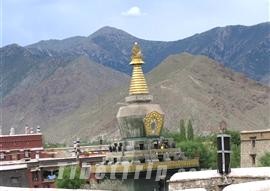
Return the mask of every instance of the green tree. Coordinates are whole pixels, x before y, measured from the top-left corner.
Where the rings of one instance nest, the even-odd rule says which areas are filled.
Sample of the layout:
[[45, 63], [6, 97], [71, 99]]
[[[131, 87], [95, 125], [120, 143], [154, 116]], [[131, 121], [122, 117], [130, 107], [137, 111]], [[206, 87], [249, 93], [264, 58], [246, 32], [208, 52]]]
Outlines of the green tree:
[[[203, 168], [212, 168], [214, 164], [214, 162], [216, 154], [215, 152], [211, 152], [211, 150], [207, 148], [208, 147], [201, 142], [195, 141], [185, 141], [178, 144], [178, 145], [185, 154], [186, 157], [191, 159], [195, 157], [199, 157], [200, 167]], [[215, 155], [213, 155], [214, 153]]]
[[231, 167], [235, 168], [240, 167], [240, 143], [241, 145], [240, 133], [239, 131], [231, 130], [226, 130], [225, 133], [230, 135], [231, 137], [231, 152], [232, 150], [231, 157]]
[[180, 141], [185, 141], [186, 139], [186, 131], [185, 122], [182, 118], [180, 121]]
[[232, 144], [231, 148], [232, 147], [231, 151], [232, 149], [231, 158], [231, 166], [232, 168], [236, 168], [240, 167], [240, 146], [236, 145], [237, 144]]
[[[79, 166], [75, 166], [71, 167], [72, 166], [67, 166], [66, 168], [65, 166], [63, 173], [63, 177], [60, 179], [59, 177], [56, 181], [57, 188], [77, 189], [81, 188], [85, 183], [86, 182], [85, 179], [81, 179], [80, 177], [81, 169]], [[76, 167], [74, 176], [72, 175], [73, 171], [74, 167], [75, 169]]]
[[[195, 136], [193, 133], [192, 124], [189, 120], [187, 124], [187, 130], [184, 124], [184, 120], [180, 120], [180, 134], [171, 132], [170, 131], [169, 136], [171, 137], [176, 141], [177, 145], [185, 154], [189, 158], [200, 157], [200, 168], [208, 168], [217, 169], [217, 134], [203, 135], [199, 135]], [[231, 159], [231, 167], [240, 167], [240, 133], [237, 131], [228, 130], [225, 132], [231, 136], [231, 152], [232, 150]], [[187, 138], [183, 136], [181, 135], [187, 134]]]
[[230, 130], [226, 130], [226, 132], [224, 133], [231, 135], [231, 143], [236, 145], [239, 146], [240, 146], [241, 142], [240, 136], [240, 132], [238, 131]]
[[187, 131], [187, 140], [193, 140], [194, 136], [194, 134], [192, 124], [190, 119], [188, 120]]
[[270, 166], [270, 152], [265, 153], [259, 160], [260, 162], [261, 167], [262, 166]]

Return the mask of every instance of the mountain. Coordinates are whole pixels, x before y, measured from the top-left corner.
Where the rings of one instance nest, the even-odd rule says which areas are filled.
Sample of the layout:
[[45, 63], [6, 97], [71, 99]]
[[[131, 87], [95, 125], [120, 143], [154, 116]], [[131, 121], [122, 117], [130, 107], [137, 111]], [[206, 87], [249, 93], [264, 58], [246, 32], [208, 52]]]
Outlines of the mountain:
[[130, 74], [131, 70], [128, 65], [130, 56], [130, 49], [135, 41], [139, 42], [143, 50], [146, 63], [148, 63], [144, 68], [145, 72], [149, 72], [170, 55], [185, 52], [197, 55], [205, 55], [219, 62], [225, 66], [237, 72], [241, 72], [250, 78], [268, 84], [270, 77], [270, 22], [250, 26], [236, 26], [218, 27], [202, 33], [181, 40], [168, 42], [142, 40], [121, 30], [110, 27], [104, 27], [87, 37], [78, 36], [62, 40], [51, 40], [43, 41], [24, 47], [17, 45], [9, 45], [0, 49], [0, 53], [4, 62], [1, 65], [3, 72], [3, 79], [1, 93], [5, 96], [32, 72], [39, 69], [41, 63], [46, 70], [37, 83], [48, 77], [59, 67], [81, 56], [86, 55], [95, 62], [114, 69], [118, 71]]
[[[225, 68], [215, 61], [204, 56], [194, 56], [187, 53], [170, 56], [153, 70], [147, 74], [147, 80], [151, 93], [154, 97], [154, 102], [160, 104], [165, 113], [165, 127], [170, 130], [177, 130], [180, 119], [192, 119], [195, 131], [200, 134], [215, 132], [219, 131], [219, 123], [224, 120], [228, 124], [228, 128], [239, 130], [243, 130], [262, 129], [270, 126], [269, 116], [270, 108], [269, 102], [270, 88], [248, 79], [242, 75]], [[91, 140], [101, 134], [107, 139], [112, 139], [119, 136], [115, 117], [119, 107], [124, 103], [124, 98], [128, 93], [128, 80], [123, 86], [109, 91], [100, 97], [101, 101], [94, 104], [86, 104], [81, 107], [72, 114], [58, 120], [58, 122], [53, 124], [55, 128], [50, 128], [44, 132], [50, 136], [49, 141], [56, 141], [60, 133], [64, 141], [71, 142], [68, 131], [72, 130], [73, 139], [78, 136], [85, 140]], [[63, 127], [69, 130], [63, 133]]]
[[186, 53], [179, 55], [172, 55], [167, 58], [157, 67], [149, 73], [148, 81], [151, 86], [151, 91], [154, 96], [157, 103], [160, 103], [166, 114], [166, 127], [171, 128], [176, 128], [180, 119], [191, 119], [197, 133], [214, 132], [219, 131], [219, 123], [223, 120], [227, 123], [228, 128], [240, 130], [264, 129], [270, 126], [269, 112], [270, 110], [269, 104], [270, 88], [262, 85], [245, 77], [241, 74], [232, 71], [219, 64], [215, 61], [204, 56], [193, 56]]
[[102, 28], [88, 37], [75, 37], [59, 41], [59, 40], [42, 41], [38, 43], [28, 46], [27, 48], [53, 51], [66, 52], [70, 54], [87, 54], [93, 60], [104, 65], [128, 74], [130, 73], [130, 69], [127, 64], [129, 60], [131, 46], [135, 41], [139, 42], [144, 52], [145, 60], [149, 64], [145, 67], [145, 71], [148, 72], [157, 66], [163, 60], [170, 55], [185, 52], [198, 55], [205, 55], [213, 59], [218, 61], [227, 67], [244, 74], [253, 79], [259, 81], [270, 75], [270, 22], [250, 26], [244, 26], [238, 25], [234, 26], [218, 27], [210, 30], [181, 40], [169, 42], [153, 41], [142, 40], [127, 33], [121, 30], [110, 27], [106, 27]]
[[174, 45], [169, 49], [176, 50], [185, 51], [194, 54], [206, 55], [207, 56], [222, 63], [224, 66], [233, 70], [244, 74], [250, 78], [260, 81], [264, 78], [270, 75], [270, 22], [247, 27], [243, 26], [236, 26], [218, 27], [211, 30], [174, 43]]
[[[148, 72], [147, 76], [152, 93], [167, 113], [166, 128], [175, 129], [180, 118], [193, 118], [197, 132], [208, 132], [217, 127], [220, 120], [224, 120], [234, 129], [256, 129], [269, 127], [269, 122], [267, 117], [269, 105], [268, 100], [269, 88], [234, 72], [238, 71], [249, 77], [265, 83], [269, 83], [269, 31], [270, 23], [263, 23], [252, 26], [232, 26], [215, 28], [182, 40], [170, 42], [152, 41], [143, 40], [130, 35], [123, 31], [109, 27], [102, 28], [88, 37], [74, 37], [62, 40], [55, 40], [43, 41], [24, 47], [14, 44], [6, 46], [0, 49], [2, 59], [1, 68], [2, 79], [1, 84], [1, 93], [4, 97], [0, 108], [3, 114], [2, 126], [5, 134], [12, 125], [18, 132], [22, 132], [26, 123], [32, 126], [40, 125], [47, 141], [59, 141], [68, 142], [78, 136], [88, 139], [96, 136], [100, 133], [118, 135], [115, 126], [115, 115], [124, 98], [127, 94], [129, 79], [128, 75], [132, 69], [129, 65], [131, 47], [135, 40], [139, 42], [143, 50], [145, 60], [144, 71]], [[206, 55], [220, 62], [216, 62], [203, 56], [192, 56], [186, 53], [181, 55], [171, 56], [183, 52]]]
[[[1, 60], [2, 59], [0, 71], [2, 76], [0, 93], [4, 97], [10, 93], [14, 89], [19, 88], [22, 82], [25, 86], [27, 82], [29, 87], [34, 86], [39, 83], [46, 79], [55, 72], [55, 70], [66, 65], [68, 63], [74, 59], [78, 57], [68, 53], [61, 53], [54, 51], [50, 50], [30, 49], [20, 46], [16, 44], [12, 44], [0, 49]], [[31, 76], [35, 73], [35, 77]]]
[[[204, 56], [195, 56], [186, 53], [170, 56], [153, 70], [147, 74], [147, 81], [149, 85], [151, 94], [154, 95], [154, 102], [159, 103], [165, 112], [165, 127], [171, 130], [177, 130], [179, 119], [192, 119], [195, 131], [199, 133], [206, 133], [218, 131], [219, 124], [223, 119], [228, 124], [228, 128], [240, 130], [255, 129], [261, 129], [269, 127], [269, 98], [270, 88], [262, 85], [241, 75], [223, 67], [215, 61]], [[108, 140], [119, 136], [115, 118], [118, 108], [124, 103], [124, 98], [128, 93], [129, 78], [125, 75], [93, 62], [85, 56], [79, 58], [58, 70], [50, 78], [32, 90], [25, 90], [24, 94], [19, 92], [5, 101], [4, 116], [5, 121], [23, 125], [27, 123], [31, 126], [40, 124], [47, 142], [62, 142], [71, 143], [76, 137], [80, 137], [84, 140], [92, 140], [102, 134]], [[22, 130], [23, 126], [17, 125], [16, 130]]]
[[66, 53], [77, 56], [82, 55], [88, 55], [93, 61], [97, 62], [114, 69], [125, 73], [130, 74], [131, 70], [128, 64], [130, 59], [130, 51], [133, 45], [136, 41], [140, 43], [144, 51], [145, 60], [150, 64], [145, 68], [147, 72], [149, 71], [167, 57], [166, 55], [161, 57], [157, 59], [157, 54], [159, 49], [163, 49], [167, 47], [167, 43], [163, 42], [143, 40], [133, 36], [121, 30], [115, 28], [109, 27], [104, 27], [87, 37], [74, 37], [62, 40], [54, 40], [42, 41], [28, 46], [25, 48], [32, 50], [51, 51], [61, 53]]
[[100, 102], [99, 97], [109, 91], [122, 85], [128, 81], [128, 76], [119, 72], [103, 66], [92, 61], [86, 56], [82, 56], [56, 69], [52, 75], [38, 83], [32, 84], [30, 87], [29, 82], [35, 81], [42, 74], [41, 69], [31, 73], [4, 99], [2, 107], [3, 120], [2, 124], [4, 133], [8, 133], [10, 127], [14, 127], [17, 132], [23, 132], [25, 124], [27, 124], [33, 127], [39, 125], [45, 129], [54, 128], [53, 124], [57, 122], [57, 120], [70, 115], [76, 110], [86, 103], [94, 104]]

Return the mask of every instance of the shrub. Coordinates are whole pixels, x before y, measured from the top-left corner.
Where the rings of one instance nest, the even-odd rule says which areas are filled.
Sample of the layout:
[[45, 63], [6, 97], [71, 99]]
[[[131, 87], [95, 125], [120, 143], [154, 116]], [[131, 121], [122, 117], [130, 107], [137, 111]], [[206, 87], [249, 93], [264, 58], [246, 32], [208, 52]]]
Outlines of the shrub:
[[260, 162], [261, 167], [262, 166], [270, 166], [270, 152], [265, 153], [259, 160]]
[[[60, 180], [59, 177], [56, 181], [57, 188], [77, 189], [81, 188], [85, 183], [86, 182], [85, 179], [80, 179], [81, 168], [79, 166], [75, 166], [71, 167], [72, 166], [68, 166], [64, 168], [63, 176]], [[76, 168], [74, 177], [71, 176], [72, 171], [75, 167]]]

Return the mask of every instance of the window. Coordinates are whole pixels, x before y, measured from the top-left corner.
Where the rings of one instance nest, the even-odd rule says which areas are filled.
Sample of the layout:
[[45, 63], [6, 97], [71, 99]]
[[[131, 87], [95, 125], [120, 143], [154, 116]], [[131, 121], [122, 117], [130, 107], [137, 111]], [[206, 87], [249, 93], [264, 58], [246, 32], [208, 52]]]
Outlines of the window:
[[252, 140], [252, 147], [255, 148], [255, 146], [256, 140], [254, 140], [256, 139]]
[[45, 180], [52, 180], [56, 179], [56, 178], [58, 174], [58, 170], [45, 170], [43, 171], [42, 172], [42, 179]]
[[250, 137], [252, 146], [252, 148], [255, 148], [256, 144], [256, 137]]
[[254, 154], [250, 155], [252, 160], [252, 165], [255, 165], [256, 163], [256, 156], [257, 155]]
[[27, 149], [24, 153], [24, 157], [27, 158], [29, 158], [29, 151]]
[[4, 153], [0, 153], [0, 160], [4, 160], [5, 158], [5, 154]]
[[12, 153], [12, 160], [17, 160], [17, 154], [16, 153]]
[[32, 174], [32, 180], [34, 181], [38, 181], [38, 177], [39, 177], [38, 171], [33, 171]]

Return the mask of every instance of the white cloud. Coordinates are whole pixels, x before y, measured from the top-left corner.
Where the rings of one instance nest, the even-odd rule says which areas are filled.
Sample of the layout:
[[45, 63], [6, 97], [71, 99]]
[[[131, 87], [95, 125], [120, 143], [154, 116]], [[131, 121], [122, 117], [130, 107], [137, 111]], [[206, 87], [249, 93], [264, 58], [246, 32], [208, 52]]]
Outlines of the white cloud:
[[122, 15], [127, 16], [141, 16], [142, 14], [142, 13], [139, 7], [138, 6], [134, 6], [132, 7], [128, 10], [124, 12], [122, 12]]

